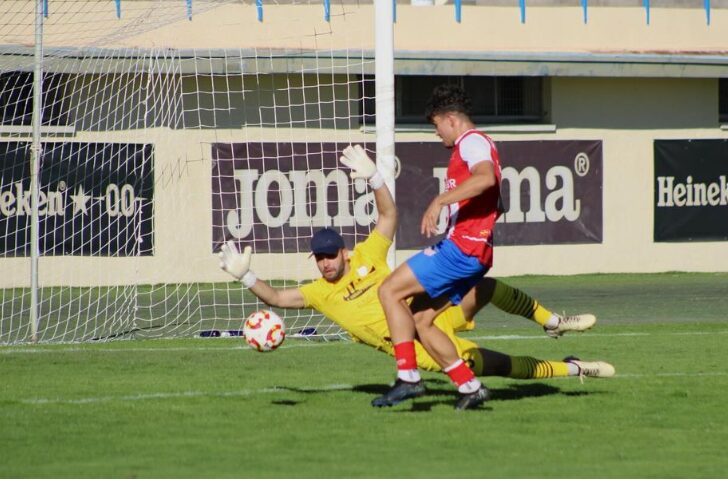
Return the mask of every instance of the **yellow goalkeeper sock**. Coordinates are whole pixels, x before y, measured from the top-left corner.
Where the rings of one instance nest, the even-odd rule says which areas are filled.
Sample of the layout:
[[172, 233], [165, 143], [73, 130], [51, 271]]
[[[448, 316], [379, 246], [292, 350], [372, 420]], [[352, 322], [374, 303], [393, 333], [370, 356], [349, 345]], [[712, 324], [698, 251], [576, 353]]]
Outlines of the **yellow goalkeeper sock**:
[[493, 294], [490, 303], [505, 312], [521, 316], [534, 321], [543, 327], [552, 317], [552, 312], [542, 306], [533, 298], [522, 291], [496, 279]]
[[539, 379], [557, 377], [565, 377], [570, 375], [567, 363], [559, 361], [548, 361], [526, 356], [511, 356], [511, 370], [508, 377], [519, 379]]

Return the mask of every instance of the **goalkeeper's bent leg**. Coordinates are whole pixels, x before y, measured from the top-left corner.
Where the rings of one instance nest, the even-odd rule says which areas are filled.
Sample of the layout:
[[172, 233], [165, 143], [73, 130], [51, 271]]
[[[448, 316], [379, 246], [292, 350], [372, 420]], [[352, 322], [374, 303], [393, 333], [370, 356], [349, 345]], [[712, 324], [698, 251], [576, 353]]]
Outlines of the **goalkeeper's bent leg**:
[[495, 283], [490, 301], [495, 306], [505, 312], [511, 314], [518, 315], [536, 322], [543, 327], [551, 318], [555, 316], [552, 312], [541, 305], [533, 298], [524, 292], [505, 283], [497, 279], [492, 279]]

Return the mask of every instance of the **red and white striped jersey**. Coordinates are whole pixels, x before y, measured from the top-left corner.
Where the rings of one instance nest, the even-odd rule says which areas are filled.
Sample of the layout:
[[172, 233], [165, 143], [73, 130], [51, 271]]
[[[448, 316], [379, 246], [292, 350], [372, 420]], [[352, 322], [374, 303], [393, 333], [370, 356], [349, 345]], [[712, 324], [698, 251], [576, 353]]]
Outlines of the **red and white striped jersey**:
[[481, 161], [489, 161], [493, 163], [497, 184], [477, 196], [449, 205], [449, 220], [447, 237], [455, 243], [461, 251], [467, 255], [477, 257], [481, 264], [491, 267], [493, 258], [493, 232], [496, 220], [500, 214], [499, 207], [501, 171], [498, 153], [492, 139], [479, 131], [473, 129], [464, 133], [456, 140], [447, 171], [446, 184], [447, 191], [453, 189], [470, 177], [472, 168]]

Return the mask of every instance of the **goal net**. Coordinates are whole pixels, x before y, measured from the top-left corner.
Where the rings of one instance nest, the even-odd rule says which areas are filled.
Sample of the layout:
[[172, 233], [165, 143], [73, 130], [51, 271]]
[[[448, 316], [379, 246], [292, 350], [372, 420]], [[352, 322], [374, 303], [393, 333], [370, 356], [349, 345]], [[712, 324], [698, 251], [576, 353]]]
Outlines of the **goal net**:
[[[253, 248], [252, 270], [275, 286], [294, 287], [319, 276], [308, 254], [310, 234], [326, 225], [340, 230], [350, 248], [369, 233], [374, 218], [372, 195], [364, 182], [352, 182], [338, 164], [338, 154], [347, 143], [363, 143], [373, 150], [374, 136], [367, 133], [373, 121], [373, 7], [347, 2], [193, 0], [49, 0], [45, 2], [3, 0], [0, 4], [0, 325], [0, 344], [28, 342], [37, 329], [37, 341], [59, 342], [199, 335], [202, 331], [240, 331], [244, 317], [265, 306], [219, 269], [216, 253], [226, 239]], [[328, 338], [342, 336], [341, 328], [309, 310], [279, 311], [291, 334]], [[34, 72], [41, 65], [41, 129], [33, 134]], [[37, 201], [32, 201], [31, 165], [37, 164]], [[37, 248], [37, 290], [32, 290], [33, 249]], [[37, 163], [31, 161], [34, 135], [41, 143]], [[42, 38], [42, 56], [35, 54], [37, 38]], [[30, 231], [34, 223], [39, 236], [35, 244]], [[40, 23], [35, 7], [43, 9]]]

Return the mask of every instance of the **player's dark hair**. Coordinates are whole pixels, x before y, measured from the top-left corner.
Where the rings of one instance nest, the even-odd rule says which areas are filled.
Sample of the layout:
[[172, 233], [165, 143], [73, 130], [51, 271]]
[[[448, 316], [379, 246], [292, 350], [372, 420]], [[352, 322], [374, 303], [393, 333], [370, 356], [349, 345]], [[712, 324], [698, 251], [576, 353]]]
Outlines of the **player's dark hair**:
[[425, 116], [428, 122], [432, 123], [434, 116], [445, 113], [451, 112], [462, 113], [469, 117], [471, 114], [471, 100], [462, 88], [455, 84], [443, 84], [436, 87], [433, 91], [426, 107]]

